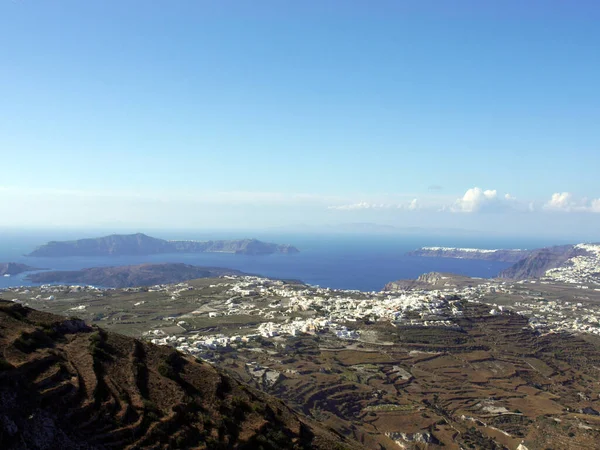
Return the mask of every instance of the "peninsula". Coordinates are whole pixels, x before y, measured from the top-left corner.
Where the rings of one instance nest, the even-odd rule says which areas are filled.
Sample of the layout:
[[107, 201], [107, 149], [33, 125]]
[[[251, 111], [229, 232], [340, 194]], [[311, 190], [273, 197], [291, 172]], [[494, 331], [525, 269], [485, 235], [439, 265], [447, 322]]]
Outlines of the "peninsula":
[[253, 239], [194, 241], [187, 241], [167, 240], [151, 237], [141, 233], [126, 235], [120, 235], [116, 234], [104, 237], [66, 241], [52, 241], [37, 248], [26, 256], [37, 257], [59, 257], [143, 255], [174, 253], [195, 253], [216, 252], [254, 255], [262, 255], [276, 253], [297, 253], [298, 249], [290, 245], [269, 243]]
[[200, 278], [220, 277], [226, 275], [245, 275], [238, 270], [226, 269], [219, 267], [204, 267], [178, 263], [166, 263], [164, 264], [142, 264], [131, 266], [105, 267], [93, 267], [88, 269], [74, 270], [54, 270], [46, 272], [38, 272], [27, 276], [28, 280], [34, 283], [71, 283], [116, 288], [122, 288], [136, 286], [152, 286], [157, 284], [174, 283]]
[[137, 286], [147, 286], [170, 283], [177, 283], [193, 279], [216, 277], [227, 275], [244, 275], [244, 273], [236, 270], [222, 268], [194, 266], [181, 263], [165, 263], [163, 264], [147, 264], [112, 267], [100, 267], [69, 271], [50, 271], [40, 272], [28, 275], [27, 279], [35, 283], [68, 283], [100, 286], [110, 288], [121, 288]]
[[25, 272], [37, 270], [41, 270], [24, 264], [9, 262], [7, 263], [0, 263], [0, 276], [10, 276], [19, 274]]

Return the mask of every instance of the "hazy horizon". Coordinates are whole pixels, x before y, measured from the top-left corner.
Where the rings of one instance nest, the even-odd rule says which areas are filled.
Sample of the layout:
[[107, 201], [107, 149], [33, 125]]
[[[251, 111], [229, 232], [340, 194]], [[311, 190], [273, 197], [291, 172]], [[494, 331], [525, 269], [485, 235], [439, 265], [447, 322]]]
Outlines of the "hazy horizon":
[[513, 243], [532, 243], [528, 248], [567, 244], [600, 242], [594, 232], [586, 234], [580, 232], [561, 234], [554, 233], [496, 232], [475, 229], [411, 227], [391, 226], [372, 223], [345, 223], [319, 226], [296, 225], [275, 227], [201, 228], [101, 227], [0, 227], [4, 242], [16, 238], [37, 246], [52, 240], [73, 240], [102, 237], [115, 234], [126, 235], [140, 233], [164, 239], [201, 240], [238, 239], [253, 238], [281, 243], [295, 244], [297, 239], [354, 238], [367, 242], [371, 239], [408, 240], [413, 239], [417, 241], [427, 240], [428, 245], [459, 246], [466, 242], [473, 242], [475, 247], [486, 248], [486, 243], [507, 244], [498, 248], [508, 248]]

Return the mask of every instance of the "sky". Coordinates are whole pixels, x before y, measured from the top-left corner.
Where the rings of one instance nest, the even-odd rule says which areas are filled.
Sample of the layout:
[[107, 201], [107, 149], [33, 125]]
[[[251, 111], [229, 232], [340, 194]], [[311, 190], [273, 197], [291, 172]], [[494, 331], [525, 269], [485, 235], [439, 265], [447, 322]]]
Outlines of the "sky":
[[153, 0], [0, 0], [0, 227], [223, 228], [315, 227], [355, 222], [428, 228], [447, 227], [503, 233], [586, 237], [600, 241], [600, 52], [600, 4], [595, 1], [415, 1]]

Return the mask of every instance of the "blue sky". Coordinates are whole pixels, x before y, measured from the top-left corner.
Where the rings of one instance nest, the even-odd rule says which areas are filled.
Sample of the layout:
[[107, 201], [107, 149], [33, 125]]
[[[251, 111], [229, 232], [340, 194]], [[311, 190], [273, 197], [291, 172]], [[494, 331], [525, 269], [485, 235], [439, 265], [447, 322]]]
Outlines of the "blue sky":
[[0, 225], [164, 227], [269, 227], [303, 223], [314, 225], [350, 222], [373, 222], [404, 226], [449, 226], [500, 231], [593, 234], [600, 224], [600, 88], [600, 26], [600, 4], [581, 1], [303, 1], [115, 1], [5, 0], [0, 2], [0, 144], [2, 176], [0, 180]]

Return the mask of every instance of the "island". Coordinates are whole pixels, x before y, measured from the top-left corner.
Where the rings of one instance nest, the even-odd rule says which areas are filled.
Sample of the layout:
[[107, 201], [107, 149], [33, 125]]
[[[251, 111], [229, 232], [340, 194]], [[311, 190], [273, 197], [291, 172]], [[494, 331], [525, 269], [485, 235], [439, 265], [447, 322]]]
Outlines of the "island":
[[269, 243], [254, 239], [196, 241], [174, 240], [167, 240], [151, 237], [141, 233], [127, 235], [121, 235], [117, 234], [96, 238], [67, 241], [52, 241], [37, 248], [26, 256], [35, 257], [80, 257], [101, 256], [144, 255], [172, 253], [196, 253], [215, 252], [252, 255], [263, 255], [277, 253], [291, 254], [300, 251], [292, 245]]
[[465, 259], [481, 260], [503, 262], [517, 262], [529, 256], [532, 252], [531, 250], [517, 249], [488, 249], [466, 248], [444, 247], [421, 247], [423, 248], [406, 253], [410, 256]]
[[193, 279], [217, 277], [228, 275], [244, 275], [244, 273], [236, 270], [222, 268], [194, 266], [181, 263], [165, 263], [161, 264], [146, 264], [125, 266], [88, 268], [80, 270], [68, 271], [50, 271], [40, 272], [28, 275], [27, 279], [34, 283], [46, 284], [51, 283], [64, 283], [90, 285], [111, 288], [121, 288], [137, 286], [149, 286], [170, 283], [177, 283]]
[[5, 263], [0, 263], [0, 276], [9, 276], [16, 275], [21, 273], [30, 271], [41, 270], [37, 268], [29, 266], [24, 264], [11, 262]]

